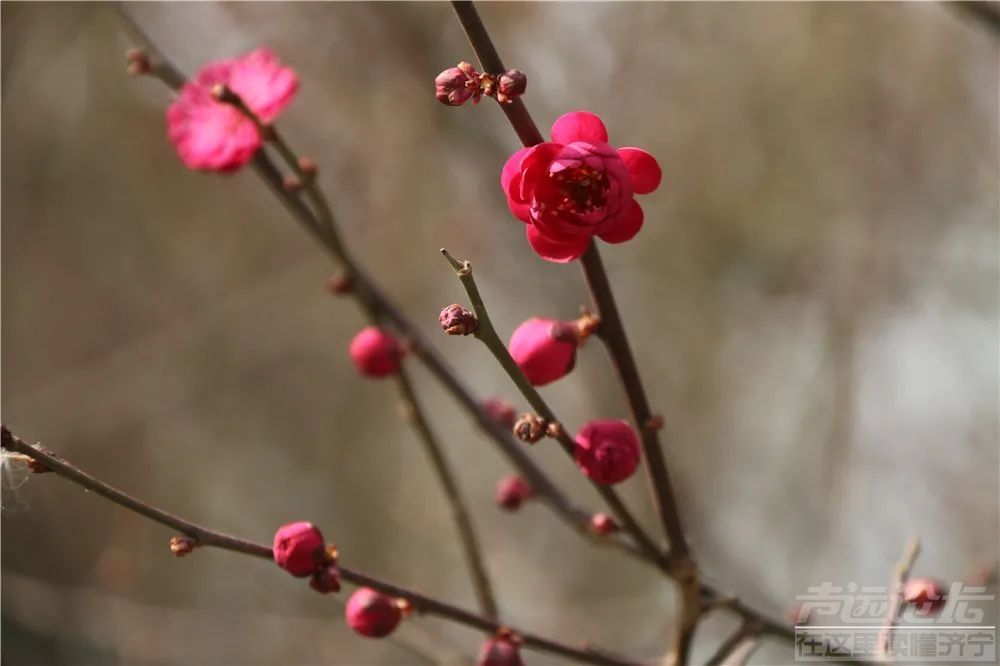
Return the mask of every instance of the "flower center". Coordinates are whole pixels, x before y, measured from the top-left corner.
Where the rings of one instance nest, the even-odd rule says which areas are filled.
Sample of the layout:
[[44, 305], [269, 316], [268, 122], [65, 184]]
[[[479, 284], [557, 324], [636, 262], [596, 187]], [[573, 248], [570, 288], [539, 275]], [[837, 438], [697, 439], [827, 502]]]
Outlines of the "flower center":
[[579, 214], [585, 214], [604, 207], [609, 184], [607, 174], [587, 165], [581, 165], [562, 170], [552, 176], [557, 190], [562, 196], [556, 207], [558, 211]]

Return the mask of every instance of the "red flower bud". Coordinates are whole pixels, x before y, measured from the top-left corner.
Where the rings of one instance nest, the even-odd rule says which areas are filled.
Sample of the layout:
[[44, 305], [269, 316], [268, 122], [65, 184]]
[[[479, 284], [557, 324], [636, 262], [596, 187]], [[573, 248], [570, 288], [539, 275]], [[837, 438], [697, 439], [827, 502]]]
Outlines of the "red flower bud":
[[175, 536], [170, 539], [169, 546], [172, 553], [178, 557], [182, 557], [192, 552], [197, 545], [197, 541], [190, 537], [186, 536]]
[[482, 405], [484, 409], [490, 416], [495, 421], [508, 428], [513, 428], [515, 422], [517, 418], [516, 410], [512, 404], [502, 398], [494, 397], [485, 400]]
[[310, 587], [323, 594], [326, 594], [340, 591], [340, 571], [338, 565], [330, 563], [324, 566], [314, 572], [310, 579]]
[[533, 490], [523, 478], [516, 474], [504, 477], [498, 481], [496, 488], [496, 502], [502, 508], [508, 511], [516, 511], [524, 501], [530, 498], [533, 494]]
[[402, 612], [394, 599], [369, 588], [360, 588], [353, 593], [347, 604], [345, 614], [348, 623], [354, 631], [364, 636], [376, 638], [385, 637], [393, 631], [401, 620]]
[[498, 79], [497, 98], [500, 103], [508, 103], [525, 92], [527, 81], [526, 76], [522, 71], [515, 69], [510, 69], [500, 75]]
[[571, 323], [539, 318], [531, 318], [523, 323], [513, 332], [509, 344], [510, 354], [531, 384], [538, 386], [550, 383], [564, 376], [571, 371], [574, 365], [578, 341], [575, 326]]
[[591, 518], [591, 529], [597, 534], [602, 536], [611, 534], [619, 530], [620, 528], [616, 521], [606, 513], [596, 513]]
[[505, 638], [495, 638], [489, 640], [483, 644], [477, 662], [477, 666], [524, 666], [523, 662], [520, 657], [519, 648], [517, 644]]
[[940, 584], [935, 580], [928, 578], [918, 578], [908, 580], [903, 590], [903, 599], [907, 604], [919, 605], [918, 611], [922, 614], [935, 614], [943, 608], [947, 600], [946, 596]]
[[394, 336], [376, 327], [370, 326], [361, 330], [353, 339], [349, 348], [350, 357], [361, 374], [372, 377], [380, 378], [397, 373], [401, 369], [402, 350], [401, 346]]
[[273, 548], [273, 555], [276, 563], [295, 577], [305, 577], [314, 573], [325, 561], [325, 545], [321, 532], [315, 526], [308, 522], [297, 522], [284, 525], [275, 533]]
[[451, 106], [461, 106], [472, 97], [474, 102], [478, 101], [480, 94], [480, 79], [479, 74], [471, 64], [463, 62], [457, 66], [442, 71], [435, 79], [435, 91], [436, 97], [441, 103]]
[[475, 314], [458, 304], [452, 304], [442, 310], [439, 316], [439, 321], [442, 329], [449, 335], [469, 335], [475, 333], [478, 327], [478, 321]]
[[637, 435], [627, 422], [615, 420], [599, 420], [588, 422], [576, 435], [574, 455], [576, 463], [586, 476], [598, 483], [610, 485], [621, 482], [633, 474], [637, 467], [640, 457], [640, 450]]

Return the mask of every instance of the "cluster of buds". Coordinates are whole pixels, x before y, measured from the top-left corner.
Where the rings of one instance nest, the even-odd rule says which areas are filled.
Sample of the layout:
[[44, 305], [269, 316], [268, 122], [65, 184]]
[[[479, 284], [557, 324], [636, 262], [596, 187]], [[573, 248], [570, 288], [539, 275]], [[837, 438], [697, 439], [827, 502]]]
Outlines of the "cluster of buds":
[[320, 530], [308, 522], [296, 522], [281, 526], [275, 534], [272, 551], [275, 562], [295, 577], [310, 577], [310, 586], [318, 592], [325, 594], [340, 591], [340, 572], [337, 564], [338, 552], [335, 546], [326, 544]]
[[360, 588], [353, 593], [348, 602], [345, 609], [345, 617], [350, 627], [360, 635], [372, 638], [382, 638], [392, 633], [398, 625], [401, 620], [412, 612], [412, 606], [408, 600], [401, 598], [394, 598], [367, 587]]
[[510, 69], [500, 74], [480, 73], [472, 64], [462, 61], [456, 66], [442, 71], [435, 79], [435, 91], [437, 100], [448, 106], [461, 106], [471, 99], [473, 104], [477, 104], [482, 96], [495, 97], [501, 104], [508, 104], [525, 92], [527, 82], [525, 74], [519, 70]]

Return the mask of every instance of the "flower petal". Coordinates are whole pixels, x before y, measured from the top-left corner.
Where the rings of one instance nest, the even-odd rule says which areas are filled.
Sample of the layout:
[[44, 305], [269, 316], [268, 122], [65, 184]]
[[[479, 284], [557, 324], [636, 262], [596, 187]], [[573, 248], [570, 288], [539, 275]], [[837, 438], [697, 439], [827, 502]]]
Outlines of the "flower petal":
[[557, 119], [553, 124], [551, 130], [552, 141], [556, 143], [567, 144], [577, 141], [583, 141], [591, 143], [608, 143], [607, 131], [601, 119], [595, 114], [584, 111], [576, 111], [565, 114]]
[[590, 236], [581, 236], [577, 239], [566, 242], [554, 241], [542, 235], [534, 226], [529, 224], [526, 228], [527, 239], [533, 250], [542, 258], [548, 261], [559, 263], [567, 263], [581, 257], [586, 251], [590, 242]]
[[520, 166], [523, 159], [531, 148], [527, 147], [518, 150], [508, 158], [503, 167], [501, 177], [501, 185], [504, 192], [510, 196], [511, 188], [510, 190], [509, 185], [514, 176], [520, 173]]
[[661, 181], [662, 173], [657, 161], [652, 155], [642, 149], [631, 147], [625, 147], [618, 150], [619, 154], [627, 166], [631, 177], [633, 190], [637, 194], [646, 194], [656, 190]]
[[641, 206], [637, 202], [633, 200], [631, 206], [625, 214], [621, 215], [615, 228], [604, 233], [600, 234], [600, 238], [606, 242], [614, 244], [624, 242], [634, 237], [640, 230], [643, 224], [644, 216]]

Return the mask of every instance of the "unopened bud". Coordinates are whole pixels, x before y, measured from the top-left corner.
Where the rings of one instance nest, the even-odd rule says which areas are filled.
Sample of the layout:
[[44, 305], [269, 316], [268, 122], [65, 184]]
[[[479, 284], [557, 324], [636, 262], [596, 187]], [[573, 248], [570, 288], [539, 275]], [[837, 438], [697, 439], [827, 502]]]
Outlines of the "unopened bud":
[[620, 527], [612, 517], [605, 513], [596, 513], [591, 518], [590, 525], [592, 530], [597, 534], [603, 536], [611, 534], [618, 531]]
[[327, 280], [326, 285], [327, 290], [333, 294], [337, 295], [341, 295], [349, 293], [353, 291], [353, 280], [349, 274], [340, 273], [333, 275]]
[[533, 413], [526, 413], [521, 415], [515, 423], [513, 429], [514, 435], [521, 441], [531, 444], [540, 441], [545, 434], [546, 428], [546, 421]]
[[340, 569], [334, 564], [327, 564], [313, 573], [310, 578], [310, 587], [319, 593], [326, 594], [337, 592], [341, 590], [340, 581]]
[[460, 62], [458, 66], [447, 69], [438, 74], [435, 80], [435, 91], [436, 97], [441, 103], [451, 106], [461, 106], [472, 97], [474, 102], [478, 101], [480, 94], [479, 74], [472, 65], [466, 62]]
[[298, 166], [301, 172], [308, 175], [315, 175], [318, 171], [318, 166], [314, 160], [306, 156], [301, 156], [298, 161]]
[[516, 69], [509, 69], [498, 77], [497, 96], [497, 100], [502, 103], [510, 103], [515, 98], [521, 95], [525, 92], [527, 83], [526, 75], [521, 71]]
[[172, 553], [178, 557], [182, 557], [192, 552], [198, 544], [193, 538], [186, 536], [175, 536], [170, 539], [169, 546]]
[[469, 335], [474, 333], [478, 327], [478, 321], [475, 314], [458, 304], [452, 304], [442, 310], [439, 316], [439, 321], [442, 329], [449, 335]]
[[151, 64], [147, 53], [143, 49], [134, 48], [128, 50], [125, 55], [127, 64], [126, 69], [126, 73], [130, 76], [138, 76], [148, 74], [151, 70]]
[[283, 188], [289, 192], [299, 192], [303, 187], [302, 180], [297, 176], [293, 174], [287, 174], [283, 180]]
[[508, 428], [512, 428], [517, 419], [517, 415], [514, 406], [509, 402], [501, 398], [493, 397], [485, 400], [482, 405], [484, 409], [494, 421]]

